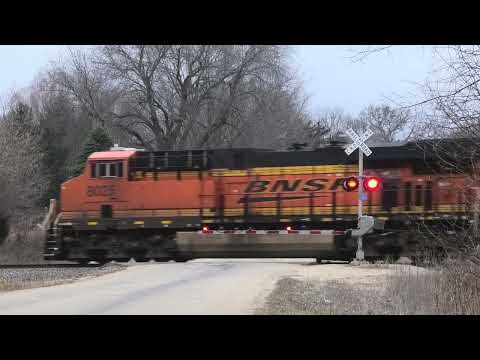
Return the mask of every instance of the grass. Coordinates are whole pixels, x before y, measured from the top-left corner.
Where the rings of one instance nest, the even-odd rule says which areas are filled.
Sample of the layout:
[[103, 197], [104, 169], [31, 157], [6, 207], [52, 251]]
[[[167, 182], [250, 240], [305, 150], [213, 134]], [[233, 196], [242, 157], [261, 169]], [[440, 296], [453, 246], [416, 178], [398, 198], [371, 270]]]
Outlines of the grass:
[[21, 231], [12, 232], [4, 243], [0, 247], [0, 264], [7, 264], [40, 263], [45, 262], [43, 261], [44, 239], [44, 235], [42, 231], [38, 230], [19, 230]]
[[386, 279], [385, 295], [395, 300], [394, 314], [403, 314], [476, 315], [480, 314], [480, 267], [464, 260], [458, 259], [445, 261], [440, 265], [433, 266], [430, 271], [421, 273], [412, 271], [407, 268], [400, 268]]
[[6, 239], [0, 244], [0, 264], [43, 263], [43, 259], [44, 241], [45, 241], [44, 234], [36, 225], [41, 222], [43, 214], [39, 211], [36, 211], [33, 215], [29, 213], [20, 215], [14, 218], [15, 221], [12, 220], [10, 226], [10, 232]]
[[380, 282], [369, 284], [361, 283], [355, 284], [338, 281], [318, 282], [284, 278], [279, 281], [275, 289], [268, 297], [265, 305], [256, 311], [256, 314], [291, 315], [354, 315], [358, 314], [381, 315], [480, 315], [480, 266], [471, 263], [460, 259], [444, 261], [440, 264], [431, 265], [427, 268], [385, 264], [370, 266], [380, 268], [391, 267], [392, 271], [389, 275], [383, 276]]

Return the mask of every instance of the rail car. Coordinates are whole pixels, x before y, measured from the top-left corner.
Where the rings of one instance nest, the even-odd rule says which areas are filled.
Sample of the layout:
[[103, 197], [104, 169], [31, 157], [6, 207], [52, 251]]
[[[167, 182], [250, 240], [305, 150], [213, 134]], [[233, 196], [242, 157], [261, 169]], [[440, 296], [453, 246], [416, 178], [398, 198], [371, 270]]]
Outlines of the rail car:
[[[184, 261], [189, 259], [207, 257], [301, 257], [331, 259], [348, 259], [354, 256], [356, 244], [349, 231], [357, 225], [357, 191], [348, 191], [342, 185], [347, 178], [358, 174], [356, 155], [348, 157], [340, 146], [331, 146], [311, 151], [274, 151], [266, 149], [233, 149], [170, 151], [148, 151], [115, 147], [108, 151], [94, 153], [89, 156], [83, 174], [62, 183], [59, 204], [50, 210], [45, 251], [45, 259], [85, 261], [125, 261], [133, 257], [138, 261], [151, 259]], [[388, 231], [378, 233], [365, 242], [366, 254], [377, 255], [407, 251], [412, 241], [412, 234], [404, 231], [408, 225], [420, 221], [441, 221], [445, 219], [469, 220], [467, 200], [468, 177], [434, 170], [436, 159], [410, 142], [400, 146], [373, 146], [373, 155], [365, 160], [365, 175], [379, 179], [380, 185], [375, 191], [368, 191], [364, 206], [365, 213], [383, 220]]]

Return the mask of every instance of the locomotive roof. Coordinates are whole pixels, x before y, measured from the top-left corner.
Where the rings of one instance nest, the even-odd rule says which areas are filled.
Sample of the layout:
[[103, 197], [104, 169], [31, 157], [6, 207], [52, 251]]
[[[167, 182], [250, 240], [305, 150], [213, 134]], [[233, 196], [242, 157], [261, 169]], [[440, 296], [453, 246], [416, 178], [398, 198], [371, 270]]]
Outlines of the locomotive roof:
[[[358, 162], [358, 150], [349, 156], [345, 152], [343, 146], [327, 146], [327, 147], [311, 150], [289, 151], [283, 151], [248, 149], [212, 150], [208, 157], [212, 160], [212, 167], [217, 168], [223, 167], [228, 168], [283, 166], [297, 165], [301, 166], [329, 164], [354, 164]], [[377, 162], [391, 162], [414, 161], [421, 162], [435, 159], [435, 152], [431, 148], [430, 143], [408, 142], [408, 143], [385, 146], [384, 144], [371, 146], [372, 150], [372, 155], [363, 158], [367, 165]]]
[[127, 159], [134, 155], [137, 152], [134, 150], [117, 150], [113, 151], [93, 152], [88, 158], [88, 160], [120, 160]]
[[[217, 168], [242, 169], [254, 167], [299, 166], [340, 164], [356, 164], [358, 160], [358, 150], [349, 156], [345, 152], [343, 146], [327, 146], [313, 150], [281, 151], [267, 149], [251, 148], [212, 149], [206, 150], [208, 161], [207, 168]], [[377, 166], [395, 166], [405, 162], [421, 164], [434, 163], [438, 156], [437, 152], [440, 148], [443, 155], [448, 154], [452, 159], [459, 156], [462, 147], [469, 141], [465, 139], [434, 139], [400, 144], [371, 144], [372, 155], [363, 158], [367, 167]], [[156, 158], [163, 158], [167, 153], [169, 160], [169, 167], [176, 168], [183, 168], [187, 166], [187, 161], [202, 163], [205, 150], [153, 151], [154, 152], [132, 149], [127, 149], [92, 153], [88, 159], [93, 160], [127, 159], [135, 155], [136, 161], [140, 164], [147, 161], [152, 155]]]

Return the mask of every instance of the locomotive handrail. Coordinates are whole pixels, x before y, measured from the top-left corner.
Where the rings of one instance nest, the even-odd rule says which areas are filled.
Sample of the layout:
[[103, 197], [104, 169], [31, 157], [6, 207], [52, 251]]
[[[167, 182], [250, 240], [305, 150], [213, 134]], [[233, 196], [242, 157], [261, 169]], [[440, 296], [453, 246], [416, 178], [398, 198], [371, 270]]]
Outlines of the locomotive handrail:
[[40, 226], [42, 230], [46, 231], [50, 226], [53, 222], [57, 214], [57, 203], [56, 199], [50, 199], [49, 211], [48, 212], [44, 220]]

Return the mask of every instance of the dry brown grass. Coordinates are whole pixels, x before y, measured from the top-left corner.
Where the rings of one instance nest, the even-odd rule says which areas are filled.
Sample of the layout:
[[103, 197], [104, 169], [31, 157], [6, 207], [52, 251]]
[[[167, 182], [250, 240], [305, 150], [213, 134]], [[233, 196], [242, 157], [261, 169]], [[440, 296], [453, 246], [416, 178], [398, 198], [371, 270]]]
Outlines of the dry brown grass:
[[41, 280], [29, 280], [29, 279], [21, 281], [17, 281], [15, 282], [0, 278], [0, 292], [28, 289], [40, 287], [44, 287], [57, 285], [74, 282], [75, 280], [66, 279], [68, 280], [57, 279]]
[[422, 267], [388, 264], [364, 265], [373, 268], [388, 268], [392, 270], [389, 274], [380, 276], [379, 281], [372, 283], [363, 283], [360, 278], [358, 282], [334, 281], [301, 281], [290, 278], [281, 279], [274, 290], [267, 299], [265, 306], [257, 310], [256, 314], [335, 315], [356, 314], [389, 315], [475, 315], [480, 314], [480, 267], [463, 259], [452, 259], [439, 262], [429, 261], [428, 266]]
[[16, 233], [11, 235], [0, 248], [0, 264], [26, 264], [43, 263], [44, 237], [42, 232], [38, 230], [34, 230], [32, 231], [27, 231]]
[[6, 239], [0, 246], [0, 264], [13, 264], [36, 263], [43, 263], [44, 237], [44, 233], [35, 225], [40, 222], [41, 216], [34, 217], [29, 215], [29, 216], [18, 217], [16, 222], [10, 225], [10, 232]]
[[460, 259], [450, 259], [429, 268], [429, 271], [412, 271], [411, 268], [401, 267], [392, 275], [387, 277], [385, 291], [385, 297], [392, 299], [394, 314], [416, 314], [467, 315], [480, 314], [480, 266]]

